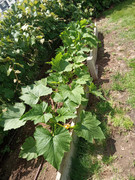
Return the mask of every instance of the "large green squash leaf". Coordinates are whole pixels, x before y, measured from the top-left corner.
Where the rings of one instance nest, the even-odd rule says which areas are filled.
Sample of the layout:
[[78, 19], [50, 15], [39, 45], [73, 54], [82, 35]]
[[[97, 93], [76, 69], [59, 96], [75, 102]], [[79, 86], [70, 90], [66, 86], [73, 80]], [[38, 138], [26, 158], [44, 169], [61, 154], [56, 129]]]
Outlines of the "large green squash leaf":
[[37, 127], [35, 132], [34, 135], [34, 136], [36, 140], [36, 144], [38, 155], [43, 155], [45, 159], [57, 169], [61, 168], [60, 167], [60, 164], [64, 155], [64, 151], [65, 152], [69, 151], [70, 147], [71, 137], [67, 129], [61, 127], [55, 130], [54, 134], [51, 134], [48, 130], [43, 128], [44, 127]]
[[29, 85], [25, 87], [22, 88], [22, 96], [19, 98], [22, 100], [27, 104], [30, 105], [35, 104], [40, 100], [38, 99], [42, 96], [45, 96], [52, 93], [52, 89], [43, 85], [44, 84], [35, 85], [35, 84], [33, 85]]
[[87, 82], [90, 82], [91, 78], [90, 80], [90, 75], [86, 75], [88, 74], [84, 75], [83, 75], [77, 79], [76, 83], [79, 84], [87, 84]]
[[65, 100], [69, 95], [69, 94], [71, 91], [69, 86], [65, 84], [61, 85], [58, 87], [59, 93], [60, 91], [62, 98], [63, 96]]
[[54, 102], [64, 102], [65, 98], [62, 93], [56, 93], [54, 97], [53, 98]]
[[82, 94], [84, 94], [84, 90], [82, 86], [77, 84], [74, 82], [71, 84], [71, 88], [67, 85], [62, 85], [58, 88], [63, 98], [64, 96], [65, 100], [67, 97], [72, 101], [78, 104], [78, 105], [81, 104]]
[[104, 139], [105, 137], [100, 127], [99, 128], [100, 121], [98, 121], [94, 115], [93, 116], [91, 112], [88, 112], [82, 111], [81, 116], [81, 122], [77, 123], [77, 124], [74, 129], [75, 129], [76, 134], [80, 137], [82, 137], [86, 140], [91, 143], [93, 142], [93, 139]]
[[52, 114], [50, 113], [49, 112], [48, 104], [44, 102], [43, 102], [40, 104], [33, 105], [31, 110], [30, 110], [21, 117], [21, 118], [23, 121], [32, 120], [34, 121], [34, 124], [41, 123], [39, 122], [47, 123], [47, 122], [51, 117], [52, 119]]
[[36, 149], [36, 145], [35, 147], [36, 143], [35, 141], [32, 137], [28, 137], [25, 141], [21, 148], [21, 150], [19, 156], [20, 157], [28, 160], [28, 161], [34, 158], [37, 158], [38, 157]]
[[92, 81], [92, 78], [91, 78], [87, 67], [85, 66], [83, 66], [81, 70], [80, 68], [75, 69], [75, 73], [77, 76], [78, 77], [76, 81], [77, 84], [85, 84], [89, 83], [89, 85]]
[[69, 111], [71, 110], [67, 108], [61, 108], [57, 110], [58, 116], [56, 118], [57, 122], [60, 121], [64, 122], [64, 124], [66, 120], [69, 119], [77, 117], [77, 116], [73, 111]]
[[4, 128], [4, 131], [12, 129], [16, 129], [22, 126], [26, 123], [25, 121], [21, 120], [20, 119], [25, 110], [25, 107], [23, 103], [17, 103], [13, 106], [9, 106], [5, 112], [3, 112], [1, 119], [2, 119], [1, 123]]
[[57, 71], [55, 72], [60, 72], [71, 71], [72, 69], [72, 64], [67, 61], [63, 59], [63, 56], [61, 52], [59, 53], [54, 57], [56, 58], [52, 58], [51, 65], [52, 63], [52, 70]]
[[105, 99], [102, 94], [102, 92], [97, 90], [97, 88], [94, 83], [92, 83], [88, 86], [89, 88], [89, 92], [94, 95], [101, 98], [101, 99], [105, 100]]
[[52, 74], [51, 72], [47, 78], [47, 83], [52, 87], [54, 85], [56, 85], [63, 81], [62, 77], [59, 73], [55, 73], [53, 72]]
[[64, 103], [64, 107], [67, 107], [71, 112], [75, 112], [77, 107], [78, 107], [78, 105], [69, 99], [67, 99]]

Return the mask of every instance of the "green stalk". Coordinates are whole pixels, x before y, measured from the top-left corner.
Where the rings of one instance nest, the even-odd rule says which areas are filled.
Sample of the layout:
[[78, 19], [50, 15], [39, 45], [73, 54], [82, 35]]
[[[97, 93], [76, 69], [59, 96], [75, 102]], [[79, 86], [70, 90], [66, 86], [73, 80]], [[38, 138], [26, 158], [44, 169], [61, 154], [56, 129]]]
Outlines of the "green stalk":
[[65, 127], [59, 123], [56, 124], [62, 127]]

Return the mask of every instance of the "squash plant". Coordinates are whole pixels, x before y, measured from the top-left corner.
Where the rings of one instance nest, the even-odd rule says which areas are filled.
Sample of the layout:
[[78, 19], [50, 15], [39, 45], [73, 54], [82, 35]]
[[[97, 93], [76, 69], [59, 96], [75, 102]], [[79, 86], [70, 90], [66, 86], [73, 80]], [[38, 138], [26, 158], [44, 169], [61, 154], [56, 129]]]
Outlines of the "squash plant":
[[[98, 42], [97, 38], [93, 34], [93, 29], [94, 25], [89, 21], [84, 19], [77, 22], [71, 22], [68, 26], [65, 31], [61, 33], [61, 38], [63, 42], [63, 46], [58, 49], [55, 58], [50, 62], [52, 66], [48, 77], [35, 82], [34, 84], [23, 87], [20, 98], [23, 102], [17, 103], [13, 106], [8, 107], [3, 113], [1, 119], [0, 123], [3, 127], [5, 131], [18, 128], [24, 125], [29, 120], [34, 122], [35, 126], [35, 131], [33, 136], [27, 138], [21, 148], [20, 157], [30, 160], [37, 157], [42, 155], [45, 159], [57, 169], [59, 170], [62, 159], [64, 155], [64, 152], [69, 151], [70, 147], [71, 138], [70, 131], [73, 129], [78, 136], [83, 138], [92, 143], [94, 139], [104, 139], [104, 134], [99, 126], [100, 122], [96, 118], [91, 112], [87, 112], [83, 110], [80, 115], [81, 122], [75, 122], [74, 127], [71, 122], [77, 117], [77, 111], [78, 107], [82, 104], [87, 104], [87, 99], [84, 90], [84, 86], [88, 86], [91, 93], [102, 96], [99, 92], [95, 93], [96, 92], [95, 87], [89, 74], [88, 69], [85, 62], [90, 48], [96, 47]], [[24, 103], [25, 104], [30, 106], [30, 110], [26, 112]]]

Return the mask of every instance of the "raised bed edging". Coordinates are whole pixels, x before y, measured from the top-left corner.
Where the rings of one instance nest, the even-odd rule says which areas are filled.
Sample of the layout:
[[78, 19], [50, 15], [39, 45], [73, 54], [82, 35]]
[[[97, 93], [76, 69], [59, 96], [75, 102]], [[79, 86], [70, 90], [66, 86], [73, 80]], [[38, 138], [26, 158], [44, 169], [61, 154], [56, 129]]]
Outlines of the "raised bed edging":
[[[61, 164], [60, 169], [57, 173], [56, 180], [68, 180], [70, 179], [69, 175], [72, 161], [72, 157], [73, 158], [76, 151], [76, 145], [78, 141], [78, 137], [74, 132], [74, 130], [71, 135], [72, 135], [72, 141], [70, 147], [70, 151], [65, 153], [64, 157]], [[75, 122], [79, 122], [80, 120], [80, 113], [84, 108], [85, 110], [86, 106], [82, 106], [82, 104], [77, 110], [77, 118], [73, 119], [73, 123], [75, 124]], [[87, 98], [89, 97], [88, 88], [86, 85], [84, 88], [84, 90], [86, 93]]]
[[[76, 145], [78, 141], [78, 139], [77, 135], [76, 135], [73, 130], [72, 135], [72, 139], [73, 139], [70, 146], [70, 151], [65, 153], [61, 164], [60, 169], [57, 173], [56, 178], [55, 180], [70, 180], [70, 174], [72, 159], [74, 157], [76, 150]], [[91, 75], [94, 80], [98, 79], [98, 69], [96, 65], [97, 53], [97, 48], [92, 48], [94, 49], [90, 50], [90, 54], [87, 59], [87, 65], [89, 69], [89, 71]], [[80, 120], [80, 113], [84, 108], [85, 110], [86, 106], [82, 106], [82, 104], [77, 110], [77, 119], [76, 117], [73, 121], [73, 123], [81, 121]], [[89, 97], [88, 88], [86, 85], [84, 88], [84, 90], [86, 93], [87, 98]], [[94, 34], [94, 35], [98, 36], [98, 33], [97, 28], [95, 23]]]
[[[93, 79], [93, 80], [97, 80], [98, 78], [98, 66], [96, 65], [97, 55], [97, 48], [92, 48], [94, 49], [90, 50], [90, 54], [87, 59], [87, 65], [89, 69], [91, 75]], [[94, 34], [97, 38], [98, 36], [98, 31], [96, 25], [96, 24], [95, 22]]]

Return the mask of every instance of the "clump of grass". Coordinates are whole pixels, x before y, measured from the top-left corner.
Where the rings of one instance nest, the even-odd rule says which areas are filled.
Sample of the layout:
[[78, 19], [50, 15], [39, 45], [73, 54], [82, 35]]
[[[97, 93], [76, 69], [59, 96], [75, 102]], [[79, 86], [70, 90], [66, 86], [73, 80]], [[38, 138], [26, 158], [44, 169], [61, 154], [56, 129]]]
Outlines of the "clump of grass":
[[113, 163], [113, 162], [116, 158], [116, 156], [110, 156], [112, 155], [108, 156], [103, 156], [102, 158], [102, 162], [107, 165], [109, 165]]
[[123, 86], [123, 83], [124, 79], [122, 75], [118, 72], [119, 73], [116, 73], [113, 77], [112, 75], [113, 82], [112, 86], [112, 90], [121, 91], [122, 91], [126, 88]]
[[115, 112], [113, 116], [111, 116], [110, 114], [109, 119], [113, 124], [115, 127], [119, 127], [123, 128], [127, 130], [131, 130], [134, 124], [128, 115], [126, 115], [126, 112], [121, 108], [115, 108]]
[[92, 176], [94, 173], [94, 175], [97, 174], [97, 176], [101, 167], [101, 163], [100, 162], [96, 157], [96, 155], [94, 155], [97, 151], [96, 145], [88, 143], [84, 139], [80, 138], [79, 141], [77, 149], [77, 153], [76, 157], [72, 160], [72, 170], [70, 176], [71, 180], [85, 180]]
[[129, 180], [135, 180], [135, 176], [130, 175], [129, 178]]
[[129, 92], [130, 95], [128, 99], [128, 103], [134, 108], [135, 108], [135, 89], [134, 91], [135, 87], [135, 57], [134, 59], [126, 60], [129, 67], [130, 67], [130, 71], [128, 72], [124, 75], [120, 74], [119, 72], [115, 74], [112, 78], [113, 79], [112, 90], [117, 91], [122, 91], [127, 90], [125, 91]]
[[112, 115], [114, 114], [114, 110], [110, 102], [106, 101], [101, 101], [96, 104], [94, 112], [97, 117], [98, 120], [99, 118], [101, 122], [100, 126], [106, 138], [110, 136], [110, 129], [108, 125], [107, 124], [108, 115], [110, 114]]
[[108, 89], [103, 89], [103, 93], [105, 97], [109, 97], [110, 93], [110, 88], [106, 88]]
[[131, 59], [130, 59], [128, 63], [129, 65], [129, 67], [133, 68], [135, 71], [135, 58]]
[[106, 115], [110, 114], [110, 111], [112, 113], [114, 111], [111, 105], [108, 101], [99, 101], [101, 102], [97, 103], [96, 107], [96, 111], [95, 112], [97, 116], [100, 115]]
[[125, 77], [124, 78], [124, 85], [126, 89], [127, 89], [130, 94], [128, 101], [129, 104], [134, 108], [135, 108], [135, 58], [133, 59], [128, 60], [128, 64], [131, 69], [130, 68], [130, 72], [126, 73]]

